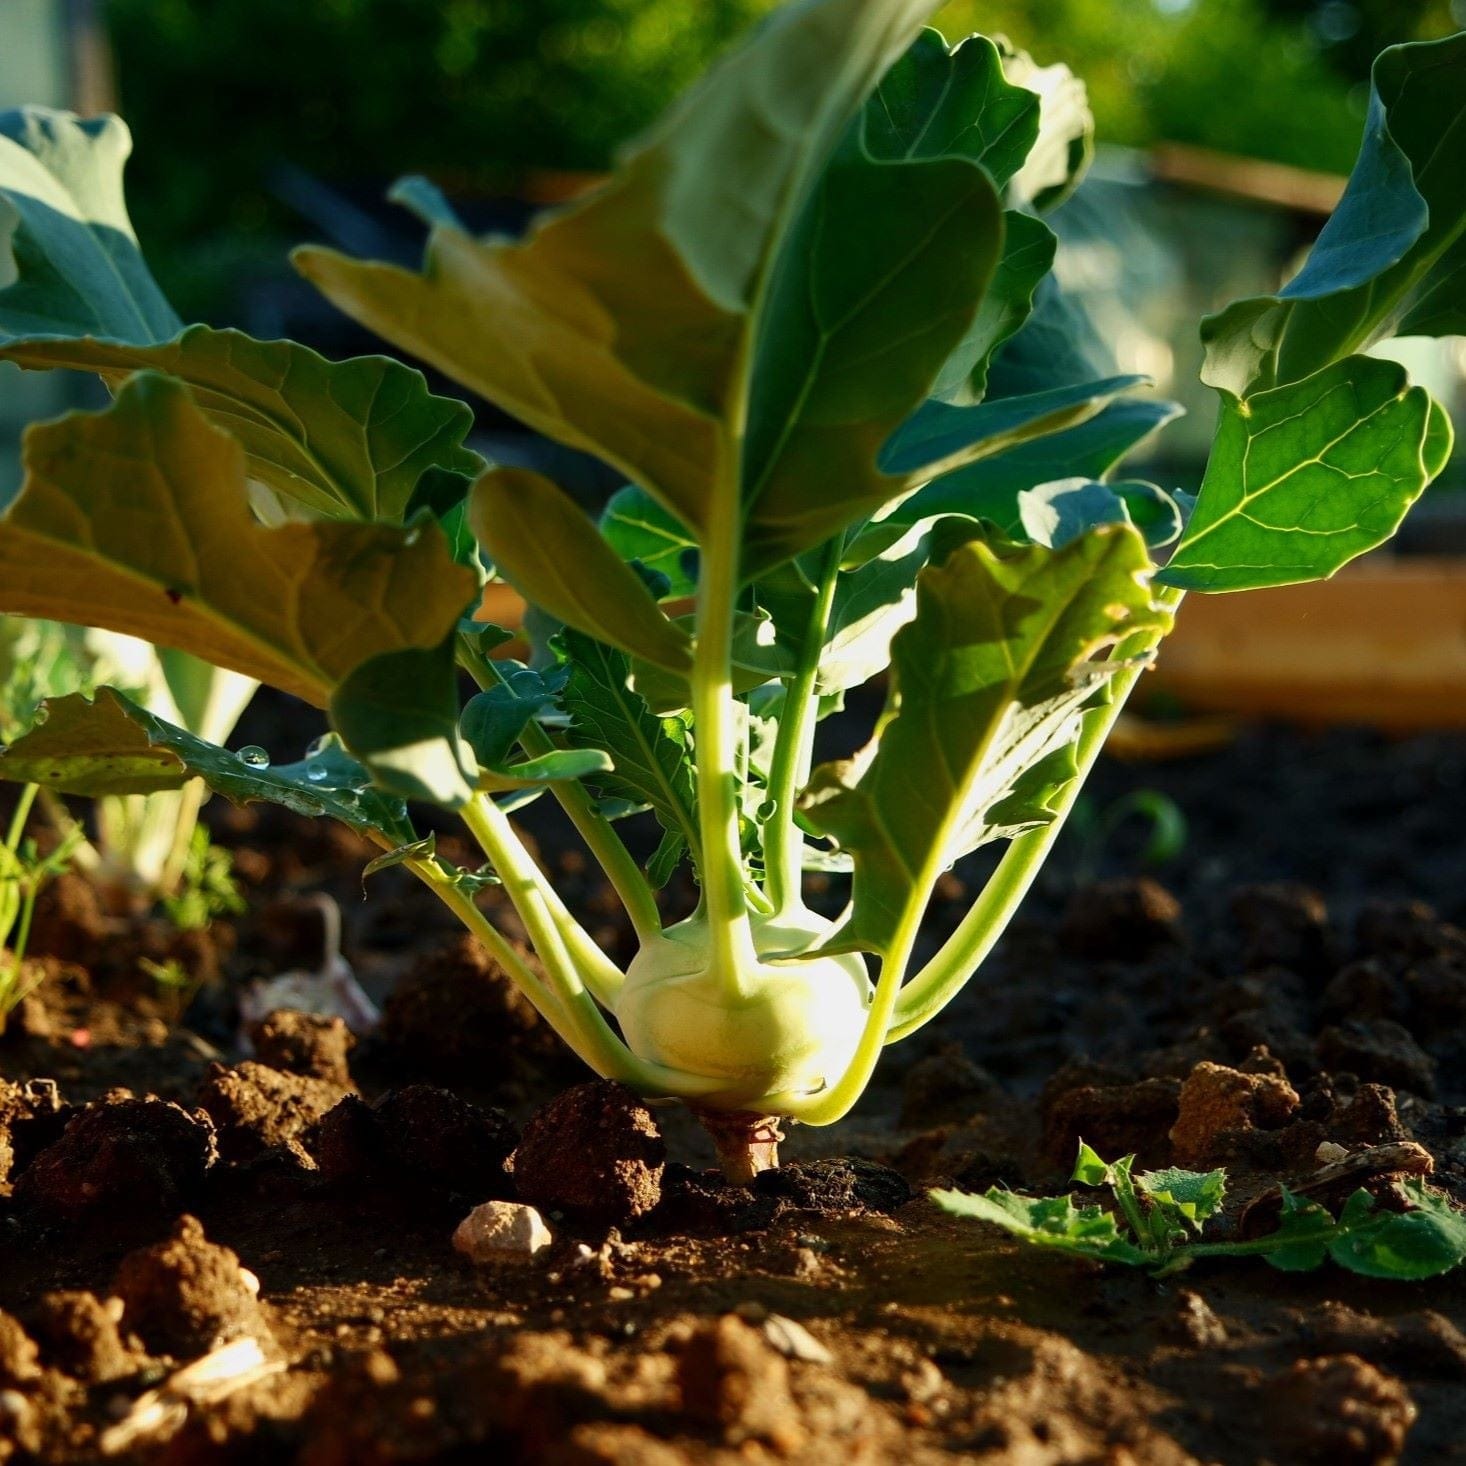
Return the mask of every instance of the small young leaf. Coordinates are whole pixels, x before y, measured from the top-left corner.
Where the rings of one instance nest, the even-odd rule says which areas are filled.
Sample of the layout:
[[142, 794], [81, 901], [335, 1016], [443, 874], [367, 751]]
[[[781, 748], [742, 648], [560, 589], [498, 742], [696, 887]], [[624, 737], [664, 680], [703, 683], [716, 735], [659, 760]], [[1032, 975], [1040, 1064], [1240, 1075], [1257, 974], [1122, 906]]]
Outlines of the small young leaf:
[[475, 534], [504, 576], [530, 601], [565, 624], [673, 673], [686, 674], [691, 668], [690, 637], [663, 613], [639, 576], [612, 549], [582, 510], [548, 479], [529, 470], [500, 468], [484, 473], [471, 491], [470, 518]]
[[1339, 1265], [1364, 1276], [1409, 1280], [1437, 1276], [1466, 1262], [1466, 1218], [1441, 1196], [1428, 1190], [1422, 1182], [1414, 1179], [1404, 1184], [1404, 1192], [1413, 1209], [1402, 1213], [1378, 1208], [1368, 1192], [1359, 1190], [1350, 1198], [1339, 1218], [1339, 1238], [1329, 1246], [1329, 1254]]
[[624, 560], [639, 562], [649, 570], [661, 573], [667, 580], [666, 598], [681, 599], [695, 595], [697, 583], [698, 546], [693, 534], [654, 499], [636, 486], [629, 486], [618, 491], [608, 502], [599, 522], [602, 535]]
[[568, 671], [562, 667], [541, 671], [511, 662], [498, 664], [496, 669], [502, 680], [471, 698], [464, 708], [459, 721], [459, 731], [470, 746], [479, 764], [487, 768], [499, 768], [507, 762], [520, 735], [531, 720], [541, 718], [554, 708], [565, 684]]
[[404, 798], [430, 801], [450, 809], [458, 809], [473, 796], [477, 774], [471, 751], [459, 734], [457, 680], [452, 635], [436, 648], [399, 650], [375, 656], [354, 669], [333, 692], [330, 705], [331, 719], [349, 750], [368, 768], [376, 786]]
[[1219, 1211], [1226, 1194], [1226, 1172], [1220, 1169], [1202, 1173], [1175, 1168], [1167, 1168], [1156, 1171], [1139, 1173], [1135, 1179], [1138, 1189], [1160, 1207], [1172, 1211], [1199, 1232], [1203, 1224]]
[[371, 876], [411, 861], [422, 861], [432, 859], [436, 854], [436, 835], [431, 833], [426, 837], [397, 846], [372, 859], [361, 871], [363, 884]]

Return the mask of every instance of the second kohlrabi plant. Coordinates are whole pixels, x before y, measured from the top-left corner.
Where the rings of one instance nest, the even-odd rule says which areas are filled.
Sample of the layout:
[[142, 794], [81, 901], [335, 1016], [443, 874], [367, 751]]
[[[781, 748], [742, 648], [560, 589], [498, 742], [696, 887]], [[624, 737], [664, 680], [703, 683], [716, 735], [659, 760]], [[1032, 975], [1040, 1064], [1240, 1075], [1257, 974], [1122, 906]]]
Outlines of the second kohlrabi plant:
[[[860, 1098], [883, 1048], [935, 1018], [990, 950], [1039, 869], [1122, 703], [1168, 629], [1183, 594], [1321, 578], [1387, 538], [1450, 453], [1447, 417], [1396, 363], [1359, 353], [1383, 336], [1460, 330], [1465, 183], [1456, 147], [1466, 103], [1466, 37], [1384, 53], [1356, 174], [1305, 266], [1281, 293], [1237, 304], [1206, 323], [1207, 376], [1222, 396], [1215, 445], [1195, 505], [1111, 470], [1174, 410], [1144, 397], [1141, 379], [1095, 370], [1073, 316], [1047, 277], [1056, 239], [1038, 215], [1071, 189], [1089, 153], [1088, 119], [1074, 79], [977, 36], [952, 47], [923, 25], [932, 0], [805, 0], [778, 13], [627, 152], [606, 185], [512, 241], [473, 236], [421, 179], [396, 192], [432, 229], [421, 271], [303, 249], [297, 267], [343, 310], [546, 436], [596, 455], [628, 481], [597, 525], [542, 474], [485, 464], [463, 446], [470, 414], [383, 357], [331, 363], [300, 346], [176, 323], [160, 305], [121, 206], [122, 125], [30, 110], [7, 119], [0, 173], [14, 283], [0, 293], [1, 353], [29, 367], [89, 367], [115, 387], [113, 407], [34, 428], [26, 439], [26, 485], [0, 525], [0, 606], [125, 630], [268, 682], [326, 709], [332, 727], [301, 761], [281, 767], [198, 740], [111, 692], [64, 700], [0, 764], [10, 777], [83, 793], [146, 792], [198, 775], [219, 792], [346, 820], [438, 892], [593, 1070], [698, 1109], [738, 1178], [772, 1162], [779, 1121], [835, 1122]], [[544, 790], [561, 803], [622, 901], [641, 948], [624, 973], [598, 948], [515, 833], [509, 810]], [[980, 845], [1007, 846], [971, 911], [933, 955], [920, 950], [922, 918], [940, 875]], [[815, 730], [849, 690], [888, 670], [885, 708], [863, 749], [817, 764]], [[533, 605], [536, 652], [527, 664], [502, 658], [507, 633], [471, 618], [486, 574], [506, 579]], [[409, 800], [455, 810], [485, 853], [482, 870], [455, 869], [409, 823]], [[809, 868], [849, 873], [849, 906], [832, 922], [805, 905]], [[475, 903], [486, 882], [501, 884], [534, 948], [526, 958]], [[633, 859], [618, 822], [650, 809], [663, 834], [649, 864]], [[664, 910], [656, 892], [684, 861], [698, 881], [693, 909]], [[481, 690], [461, 706], [460, 670]]]

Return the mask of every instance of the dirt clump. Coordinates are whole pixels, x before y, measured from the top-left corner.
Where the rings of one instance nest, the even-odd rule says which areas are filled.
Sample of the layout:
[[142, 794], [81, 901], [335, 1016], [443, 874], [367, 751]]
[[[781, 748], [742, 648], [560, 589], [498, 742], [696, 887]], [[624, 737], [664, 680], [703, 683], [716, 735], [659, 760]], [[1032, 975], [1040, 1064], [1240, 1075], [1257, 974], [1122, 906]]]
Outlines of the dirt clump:
[[381, 1022], [373, 1040], [374, 1053], [394, 1071], [440, 1082], [464, 1081], [482, 1084], [491, 1075], [491, 1088], [515, 1095], [523, 1092], [526, 1080], [547, 1069], [552, 1073], [567, 1073], [566, 1053], [537, 1012], [482, 945], [466, 934], [431, 950], [416, 962], [384, 1001]]
[[37, 1079], [20, 1084], [0, 1077], [0, 1192], [5, 1191], [14, 1176], [23, 1170], [37, 1152], [58, 1139], [64, 1129], [69, 1112], [54, 1081]]
[[1081, 1138], [1106, 1158], [1134, 1153], [1143, 1167], [1158, 1167], [1171, 1163], [1171, 1130], [1178, 1117], [1181, 1081], [1164, 1075], [1129, 1083], [1107, 1084], [1079, 1084], [1072, 1088], [1053, 1086], [1045, 1090], [1041, 1103], [1042, 1150], [1045, 1160], [1054, 1168], [1072, 1167]]
[[198, 1091], [197, 1102], [216, 1125], [221, 1160], [235, 1164], [248, 1162], [274, 1149], [309, 1161], [299, 1139], [305, 1130], [342, 1100], [349, 1090], [339, 1082], [278, 1070], [256, 1060], [246, 1060], [235, 1066], [211, 1065]]
[[589, 1225], [617, 1225], [651, 1213], [660, 1202], [667, 1149], [652, 1113], [629, 1088], [613, 1081], [599, 1080], [573, 1087], [540, 1108], [527, 1124], [513, 1160], [517, 1196], [546, 1213], [558, 1212]]
[[1060, 942], [1071, 955], [1091, 960], [1134, 961], [1183, 944], [1180, 903], [1164, 887], [1149, 877], [1126, 877], [1097, 882], [1078, 888], [1067, 905], [1059, 929]]
[[1290, 1459], [1327, 1463], [1331, 1466], [1386, 1466], [1399, 1459], [1418, 1411], [1407, 1389], [1398, 1379], [1351, 1353], [1297, 1361], [1270, 1385], [1271, 1403], [1276, 1414], [1278, 1432]]
[[324, 1175], [334, 1182], [365, 1185], [384, 1184], [403, 1179], [474, 1202], [511, 1198], [515, 1192], [507, 1165], [518, 1141], [518, 1132], [505, 1112], [495, 1107], [480, 1106], [437, 1086], [416, 1084], [389, 1091], [373, 1107], [355, 1095], [346, 1097], [310, 1127], [303, 1143]]
[[1299, 1107], [1299, 1096], [1287, 1080], [1268, 1073], [1250, 1073], [1205, 1061], [1196, 1066], [1180, 1088], [1177, 1117], [1169, 1132], [1176, 1164], [1189, 1167], [1207, 1167], [1229, 1163], [1237, 1153], [1239, 1141], [1255, 1130], [1277, 1130], [1287, 1124]]
[[218, 1154], [213, 1126], [208, 1116], [164, 1100], [116, 1094], [93, 1103], [72, 1115], [60, 1137], [36, 1155], [17, 1181], [15, 1197], [22, 1204], [72, 1221], [100, 1212], [134, 1225], [176, 1214], [197, 1194]]
[[1367, 1024], [1356, 1020], [1349, 1020], [1327, 1028], [1319, 1037], [1318, 1048], [1320, 1059], [1331, 1071], [1355, 1074], [1361, 1080], [1373, 1081], [1429, 1098], [1436, 1094], [1436, 1063], [1420, 1047], [1407, 1029], [1393, 1020], [1378, 1018]]
[[0, 1310], [0, 1387], [12, 1388], [29, 1384], [41, 1377], [38, 1347], [17, 1318]]
[[728, 1445], [737, 1446], [748, 1441], [765, 1441], [783, 1454], [793, 1454], [803, 1443], [804, 1431], [790, 1387], [788, 1363], [755, 1329], [731, 1313], [696, 1329], [684, 1344], [678, 1364], [677, 1378], [683, 1413], [701, 1427], [717, 1432]]
[[915, 1063], [908, 1072], [903, 1085], [899, 1124], [909, 1128], [938, 1125], [963, 1121], [1001, 1094], [1001, 1089], [994, 1077], [970, 1059], [959, 1043], [948, 1043]]
[[132, 1251], [121, 1260], [113, 1282], [113, 1291], [123, 1302], [123, 1325], [139, 1336], [152, 1353], [180, 1360], [194, 1358], [229, 1340], [246, 1335], [267, 1339], [270, 1333], [257, 1300], [258, 1282], [245, 1272], [233, 1250], [207, 1241], [202, 1225], [192, 1216], [182, 1217], [168, 1240]]
[[134, 1375], [146, 1360], [126, 1344], [119, 1328], [124, 1310], [120, 1299], [103, 1299], [85, 1290], [59, 1290], [42, 1295], [28, 1319], [31, 1333], [40, 1344], [44, 1361], [86, 1384], [104, 1383]]
[[1230, 899], [1229, 914], [1240, 943], [1240, 958], [1245, 969], [1280, 967], [1310, 978], [1332, 972], [1338, 960], [1326, 902], [1318, 892], [1297, 882], [1272, 882], [1240, 886]]
[[773, 1197], [788, 1206], [825, 1214], [845, 1214], [865, 1212], [892, 1213], [912, 1199], [914, 1193], [902, 1174], [889, 1167], [856, 1157], [796, 1162], [760, 1173], [755, 1179], [754, 1188], [761, 1196]]
[[250, 1035], [258, 1062], [276, 1070], [328, 1082], [345, 1089], [354, 1088], [347, 1059], [357, 1040], [341, 1017], [321, 1015], [290, 1009], [276, 1009], [252, 1028]]

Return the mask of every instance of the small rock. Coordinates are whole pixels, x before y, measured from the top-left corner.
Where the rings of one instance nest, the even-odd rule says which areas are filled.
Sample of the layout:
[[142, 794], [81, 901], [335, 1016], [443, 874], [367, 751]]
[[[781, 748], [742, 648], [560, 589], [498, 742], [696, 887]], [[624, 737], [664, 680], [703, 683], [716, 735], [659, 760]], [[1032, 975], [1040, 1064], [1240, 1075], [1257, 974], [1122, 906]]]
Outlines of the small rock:
[[456, 1228], [452, 1239], [454, 1248], [476, 1264], [504, 1261], [528, 1261], [553, 1242], [553, 1236], [538, 1211], [526, 1204], [506, 1201], [488, 1201], [474, 1208]]
[[659, 1129], [650, 1112], [629, 1088], [613, 1081], [599, 1080], [570, 1088], [536, 1112], [527, 1125], [513, 1160], [516, 1193], [524, 1200], [549, 1211], [563, 1211], [586, 1223], [620, 1224], [650, 1212], [660, 1202], [666, 1151]]
[[257, 1303], [258, 1281], [252, 1286], [233, 1250], [207, 1241], [202, 1225], [192, 1216], [181, 1217], [170, 1240], [134, 1250], [122, 1259], [114, 1280], [114, 1292], [123, 1300], [125, 1326], [140, 1336], [151, 1352], [189, 1360], [239, 1336], [268, 1337], [269, 1333]]
[[1255, 1130], [1278, 1129], [1289, 1121], [1299, 1107], [1299, 1096], [1287, 1081], [1268, 1074], [1251, 1074], [1206, 1061], [1197, 1064], [1180, 1089], [1177, 1119], [1169, 1131], [1175, 1160], [1178, 1165], [1201, 1167], [1226, 1162], [1230, 1156], [1229, 1138]]
[[1201, 1295], [1191, 1290], [1182, 1290], [1178, 1296], [1178, 1306], [1171, 1331], [1187, 1344], [1200, 1349], [1216, 1348], [1225, 1343], [1228, 1337], [1226, 1327]]
[[17, 1201], [71, 1220], [102, 1211], [131, 1221], [176, 1214], [197, 1192], [217, 1155], [213, 1126], [205, 1114], [187, 1111], [168, 1100], [124, 1098], [104, 1098], [71, 1116], [60, 1138], [37, 1154], [16, 1185]]
[[813, 1363], [828, 1364], [833, 1363], [833, 1357], [829, 1350], [800, 1323], [781, 1314], [770, 1314], [762, 1321], [761, 1330], [766, 1340], [784, 1357]]
[[42, 1296], [30, 1320], [32, 1333], [42, 1346], [46, 1359], [68, 1374], [88, 1384], [99, 1384], [135, 1374], [142, 1361], [123, 1343], [118, 1326], [123, 1311], [115, 1298], [105, 1302], [92, 1293], [83, 1291], [55, 1291]]
[[1063, 916], [1059, 934], [1062, 945], [1075, 956], [1093, 960], [1134, 961], [1159, 951], [1181, 945], [1184, 939], [1180, 927], [1181, 907], [1174, 897], [1153, 879], [1127, 877], [1097, 882], [1078, 889], [1071, 898]]
[[332, 1082], [347, 1090], [353, 1087], [347, 1058], [356, 1041], [355, 1036], [342, 1018], [278, 1008], [269, 1013], [251, 1030], [250, 1037], [259, 1061], [273, 1069]]

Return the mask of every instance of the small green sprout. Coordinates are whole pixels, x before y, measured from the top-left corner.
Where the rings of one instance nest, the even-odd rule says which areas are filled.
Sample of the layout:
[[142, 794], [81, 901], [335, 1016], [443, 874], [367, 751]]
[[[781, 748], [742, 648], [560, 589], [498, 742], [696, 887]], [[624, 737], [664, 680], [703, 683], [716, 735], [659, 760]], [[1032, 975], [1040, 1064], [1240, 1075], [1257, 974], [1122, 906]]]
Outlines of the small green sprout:
[[248, 908], [233, 873], [233, 858], [230, 850], [212, 843], [208, 828], [200, 823], [192, 831], [186, 859], [179, 874], [176, 891], [161, 898], [163, 912], [180, 932], [206, 928], [216, 916], [242, 915]]
[[39, 985], [40, 977], [27, 978], [25, 960], [37, 899], [47, 883], [67, 869], [82, 837], [75, 829], [64, 834], [48, 855], [40, 856], [35, 840], [23, 834], [39, 790], [35, 785], [23, 785], [19, 791], [5, 839], [0, 848], [0, 1032], [4, 1031], [10, 1013]]
[[953, 1190], [933, 1190], [932, 1200], [952, 1215], [991, 1223], [1032, 1246], [1098, 1261], [1145, 1268], [1159, 1276], [1171, 1275], [1207, 1258], [1259, 1257], [1281, 1271], [1311, 1271], [1330, 1259], [1347, 1270], [1370, 1277], [1411, 1280], [1441, 1275], [1466, 1261], [1466, 1217], [1418, 1178], [1407, 1178], [1396, 1187], [1397, 1206], [1384, 1205], [1364, 1187], [1355, 1190], [1335, 1217], [1322, 1205], [1280, 1187], [1281, 1214], [1276, 1229], [1260, 1237], [1222, 1241], [1201, 1240], [1207, 1223], [1217, 1216], [1227, 1192], [1225, 1171], [1193, 1172], [1174, 1168], [1135, 1173], [1133, 1154], [1109, 1164], [1081, 1140], [1072, 1180], [1087, 1186], [1109, 1188], [1113, 1209], [1094, 1204], [1076, 1206], [1071, 1197], [1037, 1198], [995, 1187], [980, 1195]]

